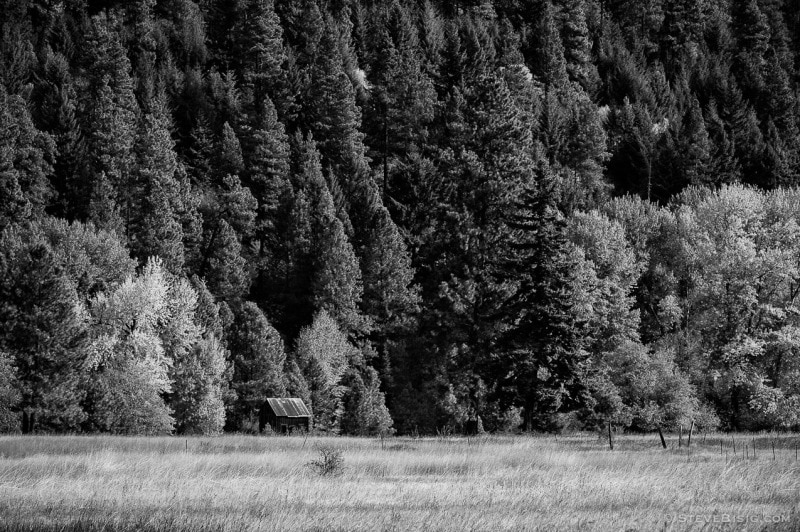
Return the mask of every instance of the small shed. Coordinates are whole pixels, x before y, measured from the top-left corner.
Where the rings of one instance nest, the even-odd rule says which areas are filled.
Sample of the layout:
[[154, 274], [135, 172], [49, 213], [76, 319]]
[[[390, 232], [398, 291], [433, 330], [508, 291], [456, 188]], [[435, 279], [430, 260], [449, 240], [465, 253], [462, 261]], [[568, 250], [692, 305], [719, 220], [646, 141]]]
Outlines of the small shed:
[[269, 424], [273, 431], [277, 433], [288, 433], [295, 430], [303, 429], [308, 431], [310, 427], [311, 412], [300, 398], [268, 398], [263, 405], [260, 412], [259, 428], [259, 432], [263, 432], [265, 426]]

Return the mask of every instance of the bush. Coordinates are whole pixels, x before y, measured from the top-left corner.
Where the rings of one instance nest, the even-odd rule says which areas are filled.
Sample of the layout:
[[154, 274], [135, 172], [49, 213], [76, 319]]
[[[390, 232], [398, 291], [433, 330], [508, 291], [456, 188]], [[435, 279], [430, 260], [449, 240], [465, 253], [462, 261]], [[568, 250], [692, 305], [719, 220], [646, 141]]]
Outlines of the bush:
[[314, 472], [321, 476], [338, 476], [344, 471], [344, 460], [342, 451], [332, 446], [325, 445], [318, 448], [319, 457], [311, 461], [306, 465]]

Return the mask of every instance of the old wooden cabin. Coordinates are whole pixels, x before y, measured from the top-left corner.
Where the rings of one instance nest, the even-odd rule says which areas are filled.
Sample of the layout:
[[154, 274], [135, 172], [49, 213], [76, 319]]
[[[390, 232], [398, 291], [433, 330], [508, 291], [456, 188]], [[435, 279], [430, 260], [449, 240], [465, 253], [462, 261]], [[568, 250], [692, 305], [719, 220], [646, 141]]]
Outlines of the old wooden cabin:
[[260, 412], [259, 431], [263, 432], [265, 426], [269, 425], [275, 433], [287, 433], [298, 430], [304, 430], [308, 431], [310, 427], [311, 412], [300, 398], [268, 398], [263, 405]]

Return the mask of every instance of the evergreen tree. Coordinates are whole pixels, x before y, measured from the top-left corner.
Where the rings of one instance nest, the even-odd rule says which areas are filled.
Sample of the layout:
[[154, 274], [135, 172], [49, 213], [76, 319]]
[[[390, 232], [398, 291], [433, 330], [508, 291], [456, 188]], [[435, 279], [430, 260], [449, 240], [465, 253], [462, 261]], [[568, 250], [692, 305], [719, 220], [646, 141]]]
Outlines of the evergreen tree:
[[283, 372], [286, 359], [283, 342], [279, 334], [272, 326], [259, 308], [253, 302], [245, 302], [236, 313], [236, 318], [231, 329], [229, 345], [233, 370], [231, 386], [237, 397], [235, 402], [228, 407], [229, 411], [227, 426], [234, 430], [247, 430], [251, 427], [257, 427], [259, 412], [267, 397], [283, 397], [286, 393], [286, 379]]
[[685, 115], [682, 130], [679, 136], [681, 143], [678, 151], [684, 154], [685, 177], [684, 183], [696, 185], [707, 183], [712, 177], [709, 173], [709, 167], [711, 155], [711, 145], [699, 103], [696, 98], [692, 98], [691, 105]]
[[282, 123], [278, 121], [277, 113], [271, 101], [267, 97], [263, 103], [262, 109], [258, 116], [258, 120], [249, 136], [247, 144], [247, 169], [245, 181], [257, 202], [258, 208], [255, 224], [255, 239], [258, 243], [260, 256], [263, 258], [267, 252], [276, 250], [278, 236], [275, 229], [281, 224], [278, 219], [283, 202], [291, 187], [289, 172], [290, 168], [290, 154], [289, 141]]
[[54, 256], [53, 250], [40, 233], [17, 228], [5, 230], [0, 241], [0, 328], [0, 349], [11, 356], [16, 367], [21, 398], [17, 407], [22, 414], [21, 428], [25, 434], [39, 430], [76, 430], [86, 417], [81, 405], [85, 391], [80, 384], [83, 378], [81, 357], [85, 320], [74, 286]]
[[[17, 19], [5, 19], [0, 29], [2, 33], [0, 37], [0, 83], [12, 94], [20, 94], [28, 88], [35, 68], [36, 60], [35, 49], [31, 41], [30, 26], [24, 15]], [[4, 6], [4, 14], [11, 11], [12, 6]]]
[[8, 142], [3, 142], [0, 146], [0, 231], [13, 223], [22, 221], [30, 216], [30, 205], [25, 196], [20, 186], [18, 173], [14, 167], [13, 162], [13, 154]]
[[293, 102], [293, 98], [289, 91], [287, 75], [285, 68], [287, 57], [283, 45], [283, 33], [278, 16], [275, 11], [274, 0], [246, 0], [239, 8], [238, 19], [233, 29], [234, 40], [232, 58], [246, 89], [252, 92], [251, 97], [256, 107], [254, 111], [259, 112], [258, 104], [268, 98], [276, 103], [283, 117], [287, 114]]
[[238, 137], [233, 129], [228, 122], [224, 122], [222, 130], [222, 134], [217, 147], [216, 168], [217, 178], [219, 179], [227, 175], [239, 175], [244, 168], [244, 163], [241, 145]]
[[700, 1], [678, 0], [668, 0], [664, 7], [664, 17], [660, 32], [660, 47], [662, 60], [671, 74], [676, 75], [682, 72], [684, 65], [693, 61], [698, 51], [698, 47], [702, 42], [705, 19], [704, 14], [704, 2]]
[[238, 236], [227, 220], [221, 219], [214, 224], [211, 235], [206, 231], [204, 261], [199, 272], [205, 279], [212, 293], [222, 301], [233, 302], [239, 299], [248, 289], [250, 285], [250, 272], [245, 259], [242, 255], [242, 247]]
[[507, 366], [511, 371], [511, 383], [515, 390], [515, 400], [523, 408], [526, 428], [552, 428], [556, 412], [573, 409], [582, 402], [583, 386], [581, 376], [585, 359], [586, 329], [574, 307], [577, 287], [573, 276], [576, 266], [565, 237], [563, 218], [556, 208], [548, 176], [538, 179], [538, 189], [525, 191], [519, 198], [516, 209], [510, 216], [508, 222], [515, 234], [508, 263], [510, 277], [516, 279], [516, 288], [503, 309], [511, 323], [501, 342]]
[[769, 44], [770, 32], [768, 21], [761, 11], [756, 0], [745, 0], [732, 4], [732, 31], [738, 45], [734, 62], [735, 72], [746, 97], [752, 101], [756, 99], [763, 86], [762, 72]]
[[133, 254], [143, 260], [151, 256], [160, 256], [169, 270], [176, 273], [181, 271], [184, 265], [183, 230], [179, 213], [181, 206], [180, 190], [176, 175], [179, 165], [174, 150], [174, 143], [169, 133], [169, 125], [163, 109], [156, 115], [144, 115], [135, 147], [135, 164], [131, 173], [132, 185], [139, 198], [126, 198], [124, 209], [130, 244]]
[[0, 189], [3, 195], [4, 204], [0, 209], [0, 225], [31, 216], [35, 218], [41, 217], [51, 198], [51, 187], [49, 179], [52, 174], [56, 148], [51, 136], [40, 131], [34, 126], [31, 115], [25, 101], [20, 97], [7, 94], [4, 87], [0, 84]]
[[51, 181], [56, 197], [51, 203], [49, 212], [62, 216], [71, 216], [70, 201], [74, 196], [72, 192], [79, 183], [79, 174], [84, 154], [84, 141], [79, 122], [78, 111], [79, 102], [74, 79], [70, 72], [69, 61], [65, 56], [47, 47], [44, 52], [44, 57], [37, 77], [38, 83], [33, 92], [31, 110], [35, 112], [34, 121], [53, 137], [58, 154], [53, 165], [53, 176]]
[[[567, 66], [564, 47], [556, 21], [555, 10], [549, 1], [544, 3], [544, 8], [535, 33], [536, 45], [536, 53], [534, 65], [534, 75], [544, 83], [547, 87], [560, 85], [568, 79]], [[569, 43], [574, 46], [574, 42]]]
[[566, 0], [561, 3], [560, 18], [562, 19], [561, 32], [564, 50], [564, 58], [569, 79], [578, 83], [589, 93], [593, 93], [599, 81], [597, 67], [592, 63], [591, 50], [591, 40], [586, 19], [586, 8], [584, 0]]
[[741, 175], [741, 166], [736, 158], [734, 143], [726, 129], [725, 124], [718, 114], [716, 102], [712, 100], [708, 105], [706, 113], [708, 117], [706, 121], [711, 147], [710, 151], [709, 176], [717, 183], [732, 183], [738, 181]]
[[[87, 70], [88, 89], [82, 102], [83, 130], [86, 141], [86, 165], [80, 182], [76, 183], [70, 202], [75, 209], [85, 209], [92, 204], [91, 213], [105, 213], [104, 218], [95, 220], [100, 227], [124, 234], [124, 216], [121, 220], [115, 213], [121, 206], [118, 198], [129, 198], [133, 195], [127, 187], [129, 182], [128, 173], [132, 163], [132, 153], [136, 135], [138, 107], [134, 96], [130, 62], [120, 41], [117, 18], [99, 15], [92, 19], [87, 38], [83, 61]], [[91, 212], [85, 210], [76, 210], [75, 215], [79, 218], [87, 218]]]
[[309, 203], [310, 255], [313, 262], [312, 300], [314, 309], [328, 311], [339, 323], [343, 330], [350, 334], [364, 333], [368, 325], [359, 310], [363, 288], [361, 271], [354, 251], [334, 210], [333, 199], [322, 174], [319, 156], [313, 140], [309, 139], [304, 144], [301, 161], [303, 190]]

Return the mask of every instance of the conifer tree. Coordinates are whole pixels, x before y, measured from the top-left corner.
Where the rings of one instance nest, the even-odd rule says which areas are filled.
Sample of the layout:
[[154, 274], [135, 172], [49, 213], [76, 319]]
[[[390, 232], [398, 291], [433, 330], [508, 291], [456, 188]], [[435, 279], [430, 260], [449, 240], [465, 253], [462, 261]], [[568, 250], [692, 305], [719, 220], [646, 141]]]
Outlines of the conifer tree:
[[[8, 113], [4, 112], [0, 116], [3, 127], [1, 131], [3, 138], [0, 144], [0, 231], [13, 223], [22, 221], [30, 216], [31, 207], [21, 188], [19, 172], [14, 168], [12, 142]], [[1, 98], [5, 93], [0, 93]]]
[[313, 263], [312, 300], [315, 309], [328, 311], [348, 334], [364, 333], [368, 325], [358, 309], [363, 290], [361, 271], [354, 251], [334, 210], [333, 199], [321, 171], [319, 156], [313, 140], [309, 139], [304, 144], [301, 163], [303, 189], [309, 202], [311, 255]]
[[233, 29], [235, 37], [233, 48], [233, 56], [239, 75], [246, 89], [250, 91], [255, 113], [260, 112], [259, 103], [268, 98], [275, 102], [283, 117], [287, 114], [293, 102], [293, 98], [289, 91], [287, 73], [285, 69], [287, 58], [283, 45], [283, 33], [278, 16], [275, 11], [274, 0], [247, 0], [239, 8], [238, 19]]
[[244, 167], [244, 163], [241, 144], [238, 137], [233, 129], [228, 122], [224, 122], [222, 130], [222, 134], [217, 149], [216, 171], [217, 173], [216, 177], [218, 180], [227, 175], [240, 175]]
[[565, 58], [565, 51], [555, 17], [555, 9], [548, 0], [545, 5], [535, 33], [536, 45], [536, 56], [534, 66], [534, 75], [548, 87], [563, 84], [567, 79], [567, 64]]
[[743, 0], [732, 5], [732, 31], [738, 45], [734, 62], [734, 67], [737, 77], [746, 97], [752, 101], [756, 99], [762, 88], [763, 84], [762, 71], [769, 46], [770, 31], [767, 19], [761, 11], [756, 0]]
[[35, 127], [26, 103], [21, 97], [7, 94], [4, 87], [0, 84], [0, 162], [0, 186], [8, 203], [0, 209], [6, 211], [4, 216], [10, 221], [30, 216], [37, 218], [41, 217], [51, 198], [52, 192], [49, 178], [52, 174], [56, 148], [50, 135], [40, 131]]
[[259, 252], [262, 257], [277, 245], [276, 226], [280, 225], [278, 218], [282, 203], [291, 186], [289, 173], [290, 165], [290, 156], [289, 141], [283, 124], [279, 122], [275, 108], [269, 99], [265, 98], [256, 122], [247, 140], [247, 168], [245, 181], [257, 202], [258, 208], [255, 224], [255, 239], [258, 243]]
[[239, 237], [229, 223], [224, 219], [218, 219], [211, 228], [212, 235], [207, 234], [210, 230], [206, 229], [204, 260], [199, 270], [200, 275], [204, 277], [212, 293], [222, 301], [235, 302], [247, 291], [251, 283], [250, 272], [246, 261], [242, 254], [242, 247]]
[[151, 256], [158, 256], [162, 258], [167, 269], [175, 273], [182, 271], [184, 265], [183, 230], [179, 214], [181, 203], [179, 184], [176, 178], [178, 163], [164, 110], [160, 110], [158, 115], [144, 115], [135, 146], [135, 163], [131, 178], [140, 199], [126, 198], [123, 214], [127, 220], [129, 239], [133, 253], [142, 260]]
[[679, 152], [684, 154], [685, 174], [685, 183], [698, 185], [709, 181], [709, 168], [711, 153], [711, 147], [703, 116], [697, 99], [693, 98], [684, 118], [682, 130], [679, 137], [681, 141]]
[[237, 397], [235, 402], [229, 406], [228, 427], [237, 430], [244, 430], [253, 425], [257, 426], [259, 411], [267, 397], [283, 397], [286, 393], [286, 380], [283, 373], [286, 360], [283, 342], [280, 336], [257, 306], [251, 302], [245, 302], [236, 313], [236, 318], [231, 328], [229, 345], [233, 370], [231, 386]]
[[597, 67], [592, 63], [591, 50], [591, 42], [586, 19], [586, 8], [584, 0], [566, 0], [561, 3], [560, 17], [562, 21], [561, 29], [567, 73], [570, 80], [577, 82], [589, 93], [593, 93], [599, 81]]
[[364, 170], [364, 165], [360, 168], [353, 167], [364, 154], [363, 135], [359, 130], [361, 118], [361, 113], [356, 104], [354, 88], [343, 68], [343, 60], [340, 49], [340, 36], [334, 21], [329, 19], [325, 23], [319, 50], [314, 62], [309, 68], [309, 84], [308, 93], [302, 114], [302, 122], [306, 129], [312, 133], [317, 141], [325, 166], [331, 166], [337, 175], [343, 175], [344, 171]]
[[197, 119], [189, 136], [189, 146], [183, 150], [184, 161], [190, 181], [195, 188], [204, 188], [212, 185], [214, 176], [213, 168], [215, 151], [214, 135], [209, 121], [205, 114], [201, 114]]
[[33, 102], [31, 109], [35, 114], [35, 122], [52, 136], [58, 153], [53, 165], [53, 175], [51, 182], [56, 196], [51, 203], [49, 212], [66, 217], [75, 217], [71, 201], [77, 199], [73, 192], [79, 184], [79, 176], [84, 155], [84, 141], [79, 122], [78, 111], [79, 103], [74, 79], [70, 72], [69, 61], [65, 56], [47, 47], [44, 52], [44, 57], [37, 77], [39, 81], [32, 96]]
[[13, 357], [21, 398], [16, 410], [22, 413], [21, 428], [24, 434], [40, 430], [77, 430], [86, 417], [81, 404], [85, 390], [80, 384], [83, 379], [81, 358], [85, 319], [73, 283], [65, 274], [63, 266], [58, 263], [49, 244], [38, 231], [32, 231], [16, 227], [5, 231], [0, 239], [0, 339], [0, 349]]
[[727, 131], [724, 123], [718, 114], [716, 102], [712, 100], [708, 105], [706, 111], [707, 117], [706, 121], [710, 144], [709, 176], [717, 183], [730, 183], [737, 182], [741, 175], [741, 166], [736, 157], [734, 142]]
[[[123, 208], [119, 198], [131, 198], [133, 190], [129, 189], [129, 170], [132, 165], [132, 152], [136, 137], [138, 106], [135, 100], [130, 72], [131, 67], [118, 33], [116, 18], [99, 15], [92, 19], [84, 56], [89, 82], [86, 98], [82, 102], [83, 130], [86, 141], [86, 163], [81, 182], [77, 184], [70, 200], [73, 206], [78, 209], [93, 205], [92, 213], [109, 213], [94, 221], [102, 228], [125, 234], [125, 214], [111, 214]], [[80, 218], [88, 217], [91, 212], [77, 210], [76, 215]]]
[[501, 340], [516, 390], [516, 400], [524, 410], [526, 428], [545, 428], [552, 425], [552, 415], [563, 409], [569, 410], [580, 403], [583, 387], [580, 378], [585, 355], [586, 329], [573, 307], [577, 288], [573, 275], [576, 268], [566, 240], [563, 217], [558, 211], [552, 193], [551, 179], [546, 175], [537, 180], [537, 189], [528, 189], [519, 197], [515, 211], [510, 215], [508, 222], [514, 233], [508, 264], [517, 282], [515, 291], [508, 300], [504, 309], [510, 321], [508, 330]]
[[683, 68], [685, 63], [690, 63], [697, 52], [697, 48], [702, 42], [705, 19], [702, 1], [680, 0], [668, 0], [664, 7], [664, 17], [660, 32], [660, 44], [661, 56], [670, 74], [678, 74]]

